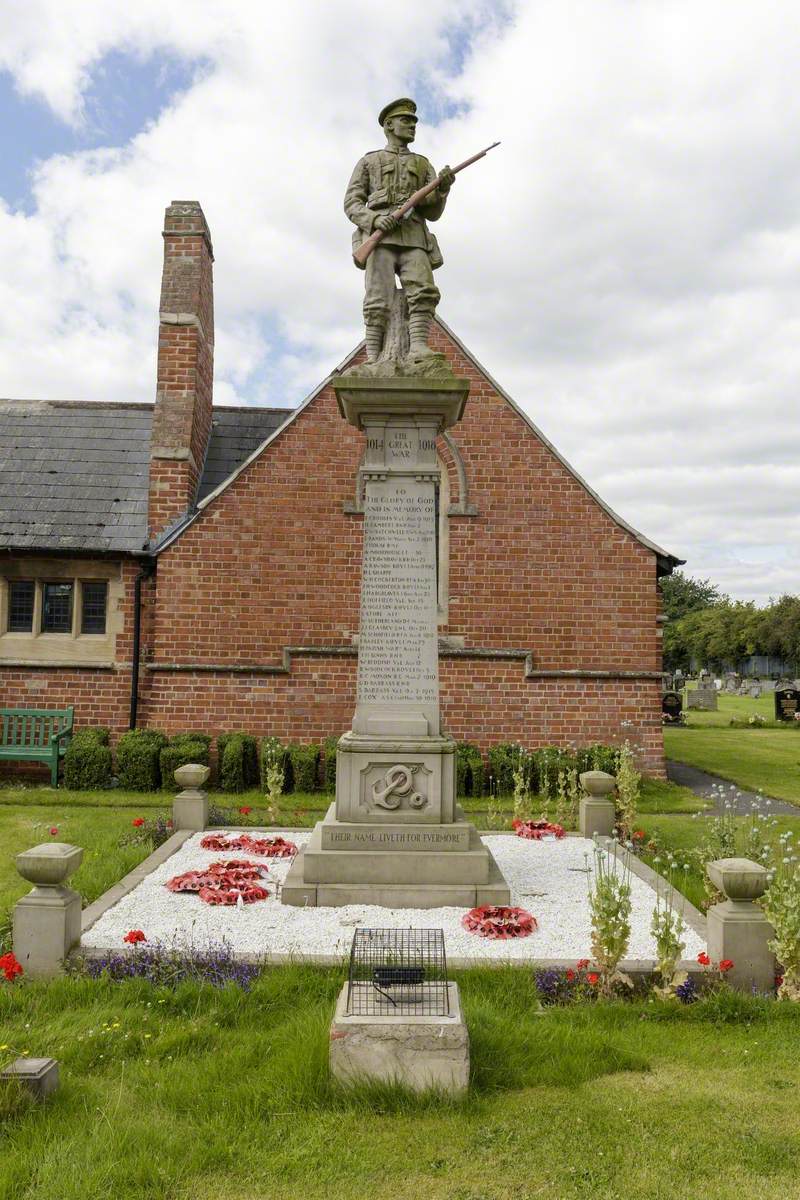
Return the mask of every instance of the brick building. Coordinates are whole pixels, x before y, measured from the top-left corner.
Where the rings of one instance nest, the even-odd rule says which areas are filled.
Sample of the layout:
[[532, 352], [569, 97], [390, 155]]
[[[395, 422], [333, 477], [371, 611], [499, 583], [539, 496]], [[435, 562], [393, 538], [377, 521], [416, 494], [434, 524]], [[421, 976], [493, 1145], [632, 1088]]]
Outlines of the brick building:
[[[364, 439], [339, 416], [330, 377], [297, 409], [213, 407], [213, 252], [208, 228], [198, 203], [173, 203], [166, 212], [155, 404], [0, 401], [0, 704], [31, 707], [75, 705], [77, 723], [105, 723], [116, 736], [135, 723], [174, 732], [191, 727], [213, 733], [236, 729], [311, 742], [347, 729], [354, 709], [362, 522], [356, 479]], [[438, 444], [444, 477], [439, 498], [439, 588], [442, 715], [448, 732], [484, 746], [511, 739], [527, 745], [635, 741], [646, 769], [663, 774], [660, 695], [661, 635], [658, 578], [680, 562], [631, 528], [588, 487], [445, 325], [437, 320], [431, 341], [472, 385], [464, 419]], [[359, 346], [335, 372], [360, 360]]]

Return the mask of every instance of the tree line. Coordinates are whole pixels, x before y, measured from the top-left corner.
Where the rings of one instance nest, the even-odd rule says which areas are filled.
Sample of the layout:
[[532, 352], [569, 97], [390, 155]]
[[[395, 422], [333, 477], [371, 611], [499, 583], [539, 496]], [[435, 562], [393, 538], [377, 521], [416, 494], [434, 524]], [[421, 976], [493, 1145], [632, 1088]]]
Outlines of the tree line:
[[764, 655], [782, 659], [796, 670], [800, 664], [800, 596], [785, 595], [759, 609], [752, 603], [733, 601], [708, 580], [694, 580], [679, 571], [661, 580], [664, 613], [668, 620], [664, 633], [664, 665], [666, 670], [688, 670], [692, 663], [718, 670], [736, 664], [752, 655]]

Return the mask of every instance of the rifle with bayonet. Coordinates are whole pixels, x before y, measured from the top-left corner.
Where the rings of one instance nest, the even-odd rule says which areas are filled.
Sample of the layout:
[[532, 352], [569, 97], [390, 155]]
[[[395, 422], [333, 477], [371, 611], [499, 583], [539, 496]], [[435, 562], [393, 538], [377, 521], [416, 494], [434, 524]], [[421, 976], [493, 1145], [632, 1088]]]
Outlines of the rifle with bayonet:
[[[404, 203], [390, 214], [398, 222], [410, 215], [413, 209], [437, 188], [441, 177], [437, 175], [434, 180], [424, 186], [411, 195]], [[352, 255], [357, 265], [363, 268], [367, 260], [373, 251], [385, 236], [384, 232], [376, 229], [361, 245]], [[497, 141], [451, 169], [452, 174], [454, 175], [485, 156], [489, 151], [501, 143]]]

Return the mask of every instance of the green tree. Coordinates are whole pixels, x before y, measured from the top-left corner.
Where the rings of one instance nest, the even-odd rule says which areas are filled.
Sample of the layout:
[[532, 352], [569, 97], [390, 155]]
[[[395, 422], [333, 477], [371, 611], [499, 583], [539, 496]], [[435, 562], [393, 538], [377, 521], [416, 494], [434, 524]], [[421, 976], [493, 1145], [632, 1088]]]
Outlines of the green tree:
[[709, 580], [695, 580], [680, 571], [676, 571], [661, 579], [660, 584], [663, 600], [663, 612], [670, 622], [679, 620], [689, 613], [708, 608], [714, 605], [725, 602], [728, 598], [720, 593], [719, 588]]

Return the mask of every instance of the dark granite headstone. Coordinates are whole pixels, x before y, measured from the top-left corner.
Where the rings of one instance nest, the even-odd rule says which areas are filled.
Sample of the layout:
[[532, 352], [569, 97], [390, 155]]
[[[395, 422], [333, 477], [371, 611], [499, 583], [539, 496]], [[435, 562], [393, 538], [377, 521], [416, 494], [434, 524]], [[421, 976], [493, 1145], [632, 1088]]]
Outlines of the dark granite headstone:
[[679, 723], [682, 717], [683, 705], [683, 699], [680, 693], [675, 691], [670, 691], [663, 694], [662, 699], [662, 712], [664, 723]]
[[775, 720], [794, 721], [796, 712], [800, 711], [800, 690], [793, 687], [788, 687], [774, 691], [775, 715]]

